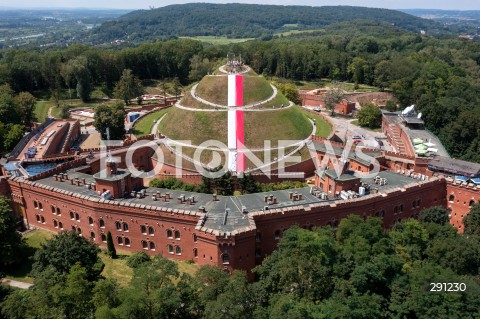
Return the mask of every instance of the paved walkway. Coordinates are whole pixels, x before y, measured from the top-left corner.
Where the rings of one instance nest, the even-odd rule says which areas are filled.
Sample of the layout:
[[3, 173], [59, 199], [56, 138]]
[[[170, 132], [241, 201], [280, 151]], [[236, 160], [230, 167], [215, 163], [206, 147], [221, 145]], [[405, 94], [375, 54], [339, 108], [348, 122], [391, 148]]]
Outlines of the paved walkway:
[[161, 118], [157, 120], [153, 127], [152, 126], [151, 134], [156, 135], [158, 131], [158, 126], [163, 119], [167, 114], [164, 114]]
[[19, 281], [8, 279], [2, 279], [0, 282], [0, 283], [4, 285], [8, 285], [12, 287], [23, 289], [27, 289], [34, 285], [33, 284], [21, 282]]

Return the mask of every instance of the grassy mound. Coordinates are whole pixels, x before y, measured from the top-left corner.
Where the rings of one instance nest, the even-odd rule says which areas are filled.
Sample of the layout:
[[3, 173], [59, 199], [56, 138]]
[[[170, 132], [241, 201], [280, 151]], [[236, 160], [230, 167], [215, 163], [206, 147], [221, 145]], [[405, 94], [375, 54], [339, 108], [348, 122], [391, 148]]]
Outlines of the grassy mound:
[[[247, 147], [254, 148], [264, 147], [264, 140], [270, 140], [274, 147], [279, 140], [303, 140], [311, 134], [312, 126], [305, 113], [297, 107], [293, 107], [280, 110], [263, 112], [245, 112], [245, 143]], [[198, 145], [205, 141], [212, 139], [227, 144], [227, 112], [195, 112], [184, 110], [177, 108], [172, 108], [160, 124], [159, 131], [174, 140], [191, 140], [193, 145]]]
[[[218, 104], [227, 105], [228, 93], [228, 78], [225, 76], [205, 76], [200, 82], [196, 90], [196, 94], [200, 97], [208, 101]], [[263, 77], [257, 76], [244, 76], [244, 103], [245, 105], [261, 101], [269, 98], [273, 94], [273, 90], [268, 82]]]

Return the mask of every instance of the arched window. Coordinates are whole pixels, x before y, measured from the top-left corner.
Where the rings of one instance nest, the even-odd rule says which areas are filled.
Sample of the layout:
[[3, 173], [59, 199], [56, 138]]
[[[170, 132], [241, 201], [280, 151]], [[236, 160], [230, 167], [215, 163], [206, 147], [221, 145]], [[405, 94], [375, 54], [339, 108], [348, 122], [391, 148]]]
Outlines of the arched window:
[[173, 234], [172, 230], [168, 229], [167, 232], [167, 237], [169, 238], [173, 238]]
[[275, 240], [279, 240], [281, 236], [281, 232], [280, 230], [276, 230], [274, 234], [274, 236]]
[[144, 249], [148, 249], [148, 243], [147, 242], [143, 240], [142, 243], [142, 248]]
[[470, 199], [469, 206], [469, 207], [473, 206], [475, 203], [476, 202], [472, 199], [471, 201]]
[[102, 233], [101, 236], [101, 240], [102, 242], [106, 242], [107, 240], [107, 239], [106, 235]]
[[104, 228], [105, 226], [105, 221], [103, 219], [99, 219], [99, 224], [101, 228]]
[[123, 223], [123, 229], [124, 231], [128, 231], [129, 229], [128, 224], [127, 223]]
[[222, 263], [225, 264], [229, 264], [229, 255], [227, 253], [223, 253], [225, 254], [222, 254]]
[[177, 229], [174, 234], [175, 234], [175, 239], [179, 240], [180, 238], [180, 233]]
[[82, 236], [82, 232], [81, 228], [77, 228], [77, 233], [81, 236]]
[[96, 233], [92, 232], [90, 234], [90, 239], [94, 241], [95, 239], [95, 234]]
[[51, 208], [52, 214], [56, 214], [56, 210], [54, 205], [51, 205]]
[[141, 225], [141, 232], [142, 234], [146, 234], [147, 230], [146, 231], [146, 226], [145, 225]]
[[54, 223], [54, 227], [57, 228], [58, 228], [58, 224], [57, 220], [54, 220], [53, 223]]
[[38, 203], [35, 199], [33, 202], [35, 210], [36, 209], [38, 209]]
[[394, 208], [394, 214], [397, 214], [398, 212], [398, 208], [396, 205]]
[[117, 241], [118, 245], [123, 245], [123, 238], [121, 237], [117, 237]]
[[198, 258], [198, 251], [195, 247], [193, 250], [194, 257], [197, 258]]
[[400, 213], [403, 213], [404, 207], [402, 203], [400, 206]]
[[153, 226], [149, 226], [148, 229], [149, 236], [150, 235], [154, 235], [154, 231], [155, 233], [154, 228]]
[[89, 224], [92, 225], [94, 224], [93, 218], [91, 217], [89, 217], [88, 220], [89, 220]]
[[417, 202], [417, 207], [420, 207], [421, 203], [421, 199], [418, 199]]
[[150, 250], [155, 250], [155, 243], [153, 242], [149, 242], [149, 246]]
[[75, 215], [73, 211], [70, 211], [70, 219], [73, 220], [75, 219]]
[[412, 208], [416, 208], [416, 201], [413, 201], [412, 204]]
[[258, 232], [256, 234], [256, 242], [261, 242], [261, 234], [262, 233]]
[[59, 222], [59, 227], [62, 231], [63, 229], [63, 223], [61, 222]]
[[71, 226], [72, 231], [76, 232], [76, 227], [75, 226]]
[[77, 221], [80, 221], [80, 217], [78, 213], [75, 213], [75, 217]]
[[40, 215], [41, 223], [45, 224], [45, 219], [42, 215], [41, 217]]
[[193, 234], [193, 241], [196, 243], [198, 240], [198, 238], [196, 234]]
[[39, 209], [42, 210], [43, 210], [43, 205], [40, 201], [38, 204]]
[[128, 238], [124, 238], [124, 242], [125, 246], [131, 247], [130, 246], [130, 239]]
[[167, 245], [167, 249], [169, 254], [173, 254], [174, 252], [173, 246], [171, 245]]
[[175, 252], [177, 255], [181, 255], [181, 247], [179, 246], [175, 246]]
[[455, 199], [454, 193], [453, 195], [452, 193], [449, 197], [449, 202], [453, 203]]
[[57, 215], [61, 216], [59, 215], [61, 215], [61, 211], [59, 207], [56, 208]]
[[36, 217], [37, 222], [40, 222], [40, 216], [39, 215], [35, 215]]
[[255, 255], [257, 256], [255, 257], [261, 257], [261, 250], [260, 249], [256, 249]]
[[116, 229], [120, 231], [122, 228], [122, 227], [121, 223], [117, 221], [116, 223], [115, 221]]

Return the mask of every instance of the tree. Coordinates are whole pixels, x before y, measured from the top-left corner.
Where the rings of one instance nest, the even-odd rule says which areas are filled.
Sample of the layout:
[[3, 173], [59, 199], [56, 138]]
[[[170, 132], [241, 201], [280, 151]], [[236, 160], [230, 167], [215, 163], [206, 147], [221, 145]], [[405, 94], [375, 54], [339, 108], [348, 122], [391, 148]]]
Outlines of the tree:
[[480, 235], [480, 204], [478, 203], [472, 206], [469, 213], [465, 216], [463, 220], [464, 228], [464, 234], [471, 235], [469, 234]]
[[159, 85], [161, 90], [162, 90], [163, 99], [164, 101], [164, 105], [168, 104], [167, 103], [167, 95], [168, 83], [164, 80], [165, 81], [161, 81]]
[[[42, 57], [41, 72], [43, 78], [48, 84], [50, 90], [51, 96], [55, 102], [56, 105], [59, 106], [60, 97], [62, 86], [62, 77], [61, 68], [62, 66], [61, 61], [62, 57], [60, 52], [54, 52], [48, 52]], [[41, 121], [42, 119], [38, 119]]]
[[180, 304], [180, 296], [173, 282], [179, 277], [178, 269], [175, 263], [159, 255], [150, 261], [142, 264], [138, 268], [134, 268], [134, 272], [133, 277], [129, 285], [123, 292], [121, 296], [121, 304], [117, 309], [125, 318], [144, 318], [148, 319], [165, 318], [175, 318], [176, 311]]
[[33, 258], [34, 262], [32, 266], [32, 275], [36, 277], [49, 267], [59, 274], [67, 274], [73, 266], [78, 263], [86, 269], [87, 274], [89, 279], [97, 279], [104, 266], [98, 256], [99, 247], [84, 237], [80, 236], [74, 231], [60, 233], [44, 244], [41, 247], [35, 254]]
[[336, 84], [332, 84], [330, 88], [325, 94], [324, 98], [325, 106], [326, 109], [331, 111], [331, 115], [334, 116], [335, 106], [343, 100], [345, 94], [343, 90], [339, 88]]
[[365, 77], [365, 75], [368, 71], [368, 65], [367, 61], [359, 57], [355, 57], [352, 62], [348, 67], [348, 71], [352, 76], [353, 81], [354, 79], [355, 85], [355, 89], [358, 89], [360, 83], [364, 83]]
[[423, 222], [431, 222], [443, 225], [448, 223], [449, 221], [449, 214], [448, 212], [445, 208], [438, 206], [434, 207], [433, 207], [425, 209], [421, 211], [419, 216], [419, 220]]
[[0, 195], [0, 252], [1, 250], [0, 259], [0, 266], [5, 266], [13, 264], [19, 262], [21, 259], [21, 255], [19, 252], [24, 248], [24, 244], [20, 235], [16, 230], [16, 225], [18, 220], [13, 213], [8, 199]]
[[125, 126], [124, 122], [125, 112], [124, 106], [120, 102], [112, 106], [102, 104], [96, 107], [95, 111], [94, 122], [94, 126], [98, 132], [100, 132], [102, 136], [102, 139], [107, 139], [106, 131], [108, 126], [110, 134], [110, 140], [123, 140], [125, 133]]
[[214, 64], [208, 58], [204, 58], [203, 59], [201, 55], [195, 54], [190, 60], [190, 71], [189, 76], [188, 76], [191, 81], [197, 81], [204, 77], [206, 75], [213, 69]]
[[296, 104], [300, 104], [301, 102], [299, 95], [298, 90], [294, 84], [288, 83], [274, 83], [277, 87], [288, 100], [291, 101]]
[[3, 84], [5, 85], [0, 85], [0, 118], [3, 123], [8, 124], [16, 124], [20, 123], [20, 118], [18, 115], [17, 109], [14, 102], [14, 96], [13, 92], [8, 84]]
[[133, 74], [132, 70], [128, 69], [124, 69], [122, 75], [119, 80], [115, 85], [113, 92], [115, 97], [124, 101], [126, 105], [129, 105], [131, 99], [136, 98], [140, 96], [144, 93], [144, 88], [140, 80]]
[[[28, 92], [20, 92], [14, 99], [15, 105], [19, 112], [21, 119], [21, 123], [26, 127], [31, 127], [31, 123], [33, 112], [36, 102], [36, 100], [34, 96]], [[36, 119], [39, 121], [43, 121], [45, 119]]]
[[381, 126], [381, 122], [382, 114], [379, 108], [373, 104], [371, 103], [367, 103], [358, 111], [356, 116], [358, 120], [359, 125], [363, 127], [373, 128], [377, 128]]
[[66, 83], [69, 88], [74, 79], [75, 79], [77, 95], [83, 102], [89, 101], [89, 97], [92, 90], [91, 80], [91, 76], [90, 71], [88, 67], [88, 59], [82, 55], [68, 61], [66, 66], [63, 67], [60, 72]]
[[11, 125], [9, 130], [5, 136], [4, 144], [5, 150], [9, 150], [13, 149], [16, 144], [21, 140], [25, 133], [24, 126], [19, 124], [13, 124], [15, 125]]
[[243, 177], [239, 177], [237, 180], [240, 191], [244, 194], [255, 193], [259, 192], [260, 188], [258, 184], [255, 180], [253, 176], [250, 174], [244, 174]]
[[126, 264], [130, 267], [132, 268], [136, 268], [142, 265], [142, 264], [151, 260], [149, 256], [145, 252], [141, 251], [142, 252], [137, 252], [127, 258]]
[[175, 77], [172, 84], [172, 89], [175, 95], [175, 99], [178, 100], [179, 94], [180, 94], [182, 90], [182, 86], [180, 82], [178, 77]]
[[112, 258], [116, 258], [117, 256], [115, 247], [113, 241], [112, 236], [110, 231], [108, 231], [107, 236], [107, 251], [108, 255]]

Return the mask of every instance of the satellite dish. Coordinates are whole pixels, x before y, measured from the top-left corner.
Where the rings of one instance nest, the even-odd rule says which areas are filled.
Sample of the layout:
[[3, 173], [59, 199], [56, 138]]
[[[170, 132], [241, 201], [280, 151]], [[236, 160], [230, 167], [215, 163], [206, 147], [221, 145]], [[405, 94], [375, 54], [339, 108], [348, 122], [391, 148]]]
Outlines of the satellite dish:
[[417, 116], [417, 119], [421, 119], [422, 115], [421, 111]]

